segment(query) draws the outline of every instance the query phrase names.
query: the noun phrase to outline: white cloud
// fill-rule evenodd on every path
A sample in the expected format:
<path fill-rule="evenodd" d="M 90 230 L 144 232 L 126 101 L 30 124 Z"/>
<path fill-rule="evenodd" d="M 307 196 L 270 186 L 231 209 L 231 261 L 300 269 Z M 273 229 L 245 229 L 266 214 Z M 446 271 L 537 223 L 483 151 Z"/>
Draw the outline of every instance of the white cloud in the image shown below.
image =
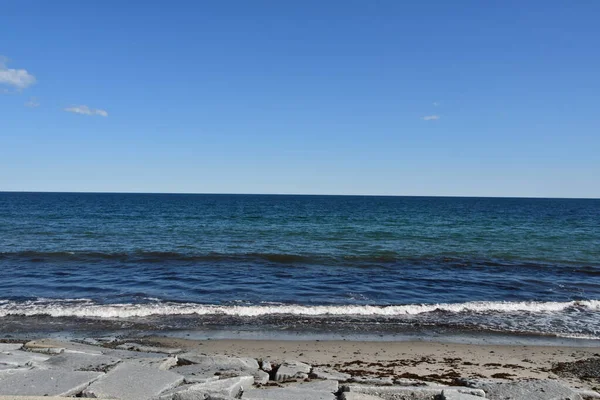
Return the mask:
<path fill-rule="evenodd" d="M 432 103 L 434 107 L 436 107 L 440 105 L 440 103 L 436 101 L 437 102 L 434 102 Z"/>
<path fill-rule="evenodd" d="M 439 120 L 440 118 L 440 116 L 436 115 L 428 115 L 421 118 L 425 121 L 430 121 Z"/>
<path fill-rule="evenodd" d="M 78 106 L 72 106 L 64 109 L 64 111 L 69 112 L 85 115 L 98 115 L 103 117 L 107 117 L 108 115 L 107 111 L 106 111 L 102 109 L 97 109 L 89 108 L 88 106 L 84 105 L 80 105 Z"/>
<path fill-rule="evenodd" d="M 8 61 L 7 57 L 0 56 L 0 85 L 7 85 L 16 89 L 21 90 L 29 86 L 34 84 L 36 80 L 35 76 L 31 75 L 27 70 L 23 69 L 12 69 L 7 67 L 6 64 Z M 4 92 L 8 92 L 5 89 Z"/>
<path fill-rule="evenodd" d="M 31 97 L 29 101 L 25 103 L 25 106 L 32 108 L 34 108 L 40 106 L 40 104 L 36 97 Z"/>

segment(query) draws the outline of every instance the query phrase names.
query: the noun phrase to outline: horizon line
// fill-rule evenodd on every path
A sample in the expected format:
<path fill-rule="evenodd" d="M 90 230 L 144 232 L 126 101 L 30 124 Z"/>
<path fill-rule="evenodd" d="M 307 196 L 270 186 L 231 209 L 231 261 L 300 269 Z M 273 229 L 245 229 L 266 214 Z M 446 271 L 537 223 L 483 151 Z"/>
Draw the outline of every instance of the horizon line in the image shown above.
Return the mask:
<path fill-rule="evenodd" d="M 224 192 L 139 192 L 133 191 L 129 192 L 107 191 L 53 191 L 19 190 L 0 190 L 0 194 L 5 193 L 12 193 L 33 194 L 37 193 L 54 194 L 128 194 L 151 195 L 235 195 L 258 196 L 302 196 L 313 197 L 317 196 L 340 197 L 412 197 L 417 198 L 421 197 L 444 198 L 478 198 L 501 199 L 529 199 L 584 200 L 600 200 L 600 197 L 555 197 L 533 196 L 506 196 L 464 195 L 412 195 L 390 194 L 324 194 L 302 193 L 246 193 Z"/>

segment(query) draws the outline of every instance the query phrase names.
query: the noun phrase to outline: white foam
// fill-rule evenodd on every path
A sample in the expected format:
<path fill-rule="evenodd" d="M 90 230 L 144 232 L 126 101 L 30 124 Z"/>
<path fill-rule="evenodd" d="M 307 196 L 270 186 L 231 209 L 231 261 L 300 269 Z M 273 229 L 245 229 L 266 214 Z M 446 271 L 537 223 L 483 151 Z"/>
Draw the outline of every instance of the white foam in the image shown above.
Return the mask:
<path fill-rule="evenodd" d="M 600 310 L 600 300 L 560 302 L 476 302 L 437 304 L 422 304 L 387 306 L 362 305 L 316 306 L 294 305 L 279 305 L 227 306 L 186 303 L 155 302 L 147 304 L 98 304 L 91 302 L 87 299 L 57 300 L 44 299 L 33 301 L 0 303 L 0 317 L 15 315 L 27 316 L 46 315 L 54 317 L 72 317 L 105 318 L 111 319 L 168 315 L 220 315 L 250 317 L 273 315 L 318 316 L 376 316 L 389 317 L 413 315 L 435 312 L 462 313 L 513 313 L 518 312 L 541 313 L 559 312 L 568 309 Z"/>

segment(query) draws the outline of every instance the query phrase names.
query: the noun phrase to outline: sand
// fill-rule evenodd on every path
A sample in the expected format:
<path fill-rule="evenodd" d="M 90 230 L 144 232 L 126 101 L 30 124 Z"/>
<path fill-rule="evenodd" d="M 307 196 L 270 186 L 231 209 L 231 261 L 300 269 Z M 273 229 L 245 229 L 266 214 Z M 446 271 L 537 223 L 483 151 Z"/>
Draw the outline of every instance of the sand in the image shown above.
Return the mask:
<path fill-rule="evenodd" d="M 348 372 L 355 376 L 410 378 L 448 383 L 459 377 L 522 379 L 532 378 L 539 379 L 559 379 L 574 388 L 589 389 L 598 388 L 598 381 L 556 375 L 551 369 L 557 362 L 570 362 L 600 357 L 600 347 L 575 347 L 520 345 L 483 345 L 403 341 L 393 342 L 371 341 L 335 341 L 249 340 L 193 340 L 165 337 L 150 337 L 143 340 L 149 344 L 180 348 L 184 350 L 195 351 L 208 355 L 225 355 L 263 359 L 278 363 L 286 359 L 295 359 L 316 366 L 329 366 L 339 371 Z"/>

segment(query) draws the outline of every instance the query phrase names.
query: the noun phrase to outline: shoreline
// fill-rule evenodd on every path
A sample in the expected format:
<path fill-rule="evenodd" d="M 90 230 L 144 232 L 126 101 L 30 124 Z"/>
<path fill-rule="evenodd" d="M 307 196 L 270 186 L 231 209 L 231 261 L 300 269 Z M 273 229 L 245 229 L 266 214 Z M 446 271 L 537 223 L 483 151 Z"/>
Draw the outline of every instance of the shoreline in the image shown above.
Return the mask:
<path fill-rule="evenodd" d="M 28 395 L 46 395 L 35 391 L 49 381 L 59 380 L 58 386 L 67 385 L 70 379 L 83 379 L 86 383 L 63 392 L 52 392 L 50 387 L 50 395 L 150 400 L 227 399 L 293 400 L 300 399 L 361 400 L 374 398 L 358 396 L 363 392 L 381 400 L 410 399 L 455 399 L 450 394 L 472 395 L 476 398 L 528 400 L 565 399 L 600 399 L 600 347 L 448 343 L 428 341 L 278 340 L 207 339 L 202 340 L 151 335 L 109 337 L 101 336 L 76 339 L 38 338 L 30 341 L 17 337 L 0 339 L 0 397 L 24 392 Z M 157 384 L 152 396 L 140 393 Z M 554 391 L 563 397 L 546 397 L 545 393 Z M 167 386 L 160 384 L 162 377 L 171 383 Z"/>
<path fill-rule="evenodd" d="M 261 358 L 267 354 L 270 359 L 280 362 L 290 358 L 315 366 L 332 366 L 337 365 L 352 370 L 351 364 L 359 360 L 360 369 L 381 378 L 389 375 L 390 369 L 385 365 L 401 362 L 402 366 L 394 369 L 395 372 L 417 376 L 422 380 L 449 384 L 453 381 L 453 371 L 458 372 L 462 377 L 475 376 L 482 378 L 531 379 L 554 379 L 558 378 L 551 370 L 557 362 L 573 362 L 583 359 L 600 357 L 600 343 L 595 347 L 531 345 L 483 344 L 467 344 L 429 341 L 393 341 L 303 340 L 265 340 L 219 339 L 200 340 L 166 337 L 149 336 L 145 338 L 137 338 L 139 342 L 170 348 L 180 348 L 186 351 L 197 351 L 207 355 L 220 355 Z M 591 388 L 589 384 L 577 378 L 560 378 L 574 387 Z M 384 365 L 369 365 L 379 363 Z"/>

